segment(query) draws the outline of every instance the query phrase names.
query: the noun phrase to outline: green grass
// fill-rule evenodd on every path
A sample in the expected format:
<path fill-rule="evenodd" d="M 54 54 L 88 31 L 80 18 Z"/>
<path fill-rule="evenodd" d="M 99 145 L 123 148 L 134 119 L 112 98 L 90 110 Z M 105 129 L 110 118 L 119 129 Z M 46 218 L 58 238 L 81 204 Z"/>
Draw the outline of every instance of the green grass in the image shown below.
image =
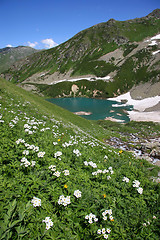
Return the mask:
<path fill-rule="evenodd" d="M 30 239 L 40 240 L 57 239 L 91 240 L 96 239 L 105 239 L 103 234 L 97 234 L 97 230 L 103 228 L 111 230 L 108 239 L 113 240 L 126 239 L 130 240 L 147 239 L 159 240 L 159 198 L 160 186 L 150 180 L 150 173 L 147 169 L 152 166 L 144 160 L 135 159 L 131 153 L 127 152 L 119 152 L 119 149 L 114 149 L 104 144 L 96 138 L 104 137 L 107 134 L 111 133 L 114 128 L 120 129 L 120 125 L 115 124 L 109 125 L 104 129 L 95 122 L 88 121 L 77 116 L 46 101 L 42 98 L 27 92 L 1 79 L 0 80 L 0 164 L 0 197 L 1 201 L 0 210 L 0 238 L 5 240 Z M 70 197 L 70 202 L 66 207 L 57 202 L 62 195 Z M 48 216 L 54 224 L 47 231 L 46 224 L 42 221 Z M 91 223 L 85 217 L 91 213 L 97 216 L 98 221 Z M 41 206 L 33 207 L 32 199 L 37 196 L 41 201 Z M 138 193 L 138 187 L 133 187 L 133 180 L 139 180 L 139 187 L 143 188 L 142 194 Z M 48 168 L 52 165 L 56 165 L 56 171 L 60 172 L 59 178 L 54 175 L 55 171 Z M 104 220 L 102 213 L 110 209 L 111 215 L 107 214 L 107 220 Z M 22 160 L 24 156 L 30 164 L 25 167 Z M 73 194 L 77 189 L 82 193 L 78 198 Z M 160 168 L 156 167 L 152 176 L 156 176 Z M 124 175 L 130 179 L 128 183 L 123 181 Z M 58 158 L 54 155 L 59 151 L 63 154 Z M 144 129 L 149 125 L 140 123 L 140 129 L 144 125 Z M 64 175 L 64 170 L 69 170 L 69 175 Z M 80 155 L 74 154 L 75 150 L 79 151 Z M 105 171 L 97 173 L 97 169 Z M 133 126 L 126 125 L 130 130 Z M 33 160 L 36 166 L 31 166 Z M 123 125 L 122 130 L 126 129 Z"/>

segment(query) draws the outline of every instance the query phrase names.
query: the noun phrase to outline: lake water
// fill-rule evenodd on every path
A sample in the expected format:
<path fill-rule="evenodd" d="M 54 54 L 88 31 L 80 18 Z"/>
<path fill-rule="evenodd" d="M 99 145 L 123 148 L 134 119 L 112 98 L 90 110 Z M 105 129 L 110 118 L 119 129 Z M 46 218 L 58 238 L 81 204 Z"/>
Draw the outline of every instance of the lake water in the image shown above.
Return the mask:
<path fill-rule="evenodd" d="M 129 121 L 129 117 L 128 116 L 123 110 L 130 110 L 134 108 L 131 106 L 124 106 L 120 103 L 116 101 L 87 98 L 80 97 L 77 97 L 73 98 L 54 98 L 48 99 L 46 100 L 68 110 L 72 112 L 78 112 L 82 111 L 87 112 L 92 112 L 92 114 L 87 116 L 86 115 L 80 116 L 90 120 L 101 120 L 106 118 L 107 117 L 111 117 L 115 118 L 119 120 L 124 120 L 124 122 L 128 122 Z M 117 107 L 113 106 L 116 104 Z"/>

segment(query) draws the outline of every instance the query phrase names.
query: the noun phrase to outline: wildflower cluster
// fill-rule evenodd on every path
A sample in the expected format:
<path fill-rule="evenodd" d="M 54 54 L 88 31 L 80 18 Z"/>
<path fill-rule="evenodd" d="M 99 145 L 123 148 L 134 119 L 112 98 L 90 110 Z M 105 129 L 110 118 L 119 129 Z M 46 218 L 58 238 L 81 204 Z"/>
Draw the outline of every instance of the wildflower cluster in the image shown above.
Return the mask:
<path fill-rule="evenodd" d="M 61 157 L 62 153 L 61 151 L 57 151 L 54 155 L 54 157 L 59 159 L 60 160 L 61 160 L 60 155 Z"/>
<path fill-rule="evenodd" d="M 88 161 L 84 161 L 84 165 L 86 166 L 90 166 L 89 165 L 94 168 L 98 168 L 97 167 L 96 163 L 95 163 L 91 161 L 87 162 Z"/>
<path fill-rule="evenodd" d="M 136 188 L 137 188 L 138 193 L 142 194 L 143 192 L 143 188 L 139 187 L 140 186 L 140 182 L 138 180 L 134 180 L 133 183 L 133 187 Z M 127 182 L 129 182 L 129 178 L 125 177 L 123 177 L 122 181 L 129 183 Z"/>
<path fill-rule="evenodd" d="M 33 207 L 41 206 L 41 199 L 34 197 L 33 198 L 31 201 L 31 202 L 33 205 Z"/>
<path fill-rule="evenodd" d="M 103 219 L 104 220 L 106 221 L 107 220 L 107 216 L 106 216 L 108 213 L 110 221 L 114 221 L 114 219 L 112 215 L 112 210 L 110 209 L 108 210 L 106 210 L 102 213 Z"/>
<path fill-rule="evenodd" d="M 73 152 L 77 157 L 81 156 L 81 154 L 79 150 L 78 149 L 74 149 Z"/>
<path fill-rule="evenodd" d="M 98 169 L 97 171 L 93 172 L 92 171 L 92 175 L 97 175 L 101 173 L 101 174 L 105 174 L 108 173 L 113 174 L 114 172 L 112 169 L 112 167 L 108 167 L 110 168 L 102 170 Z"/>
<path fill-rule="evenodd" d="M 80 198 L 81 196 L 81 191 L 77 190 L 74 191 L 74 195 L 76 198 Z"/>
<path fill-rule="evenodd" d="M 40 158 L 43 158 L 45 154 L 45 152 L 40 152 L 36 155 Z"/>
<path fill-rule="evenodd" d="M 38 152 L 39 151 L 39 147 L 32 144 L 33 145 L 31 145 L 27 143 L 26 143 L 24 139 L 18 139 L 16 142 L 17 145 L 21 144 L 20 143 L 24 144 L 25 147 L 29 150 L 33 150 L 34 152 Z M 27 155 L 25 152 L 23 154 Z"/>
<path fill-rule="evenodd" d="M 133 183 L 133 187 L 137 188 L 138 193 L 142 194 L 143 192 L 143 188 L 139 187 L 140 186 L 140 182 L 138 180 L 134 180 Z"/>
<path fill-rule="evenodd" d="M 88 221 L 91 225 L 93 222 L 98 222 L 98 218 L 96 217 L 97 216 L 91 213 L 90 214 L 85 216 L 85 219 L 88 220 Z"/>
<path fill-rule="evenodd" d="M 48 167 L 53 173 L 54 171 L 53 175 L 57 177 L 60 177 L 61 172 L 57 171 L 56 170 L 56 166 L 55 165 L 51 165 Z M 64 174 L 64 176 L 68 176 L 69 174 L 69 170 L 64 169 L 66 170 L 62 171 Z"/>
<path fill-rule="evenodd" d="M 143 179 L 144 174 L 141 174 L 142 169 L 137 168 L 139 160 L 135 161 L 130 177 L 133 181 L 123 176 L 130 171 L 128 164 L 128 160 L 134 162 L 133 156 L 124 151 L 120 157 L 117 152 L 93 137 L 88 135 L 82 130 L 77 128 L 73 128 L 70 122 L 64 122 L 53 119 L 43 116 L 46 120 L 37 120 L 34 116 L 42 116 L 38 107 L 35 111 L 30 104 L 29 111 L 26 106 L 21 109 L 18 104 L 7 107 L 2 107 L 2 114 L 0 114 L 0 119 L 5 120 L 3 125 L 0 123 L 1 140 L 0 138 L 1 150 L 0 163 L 2 167 L 0 170 L 3 175 L 4 186 L 6 186 L 3 192 L 3 200 L 1 208 L 3 212 L 2 217 L 6 215 L 6 207 L 10 212 L 14 208 L 14 213 L 8 222 L 8 226 L 13 226 L 13 228 L 8 228 L 7 232 L 3 232 L 4 226 L 2 221 L 2 236 L 6 236 L 7 240 L 12 234 L 12 239 L 18 239 L 18 232 L 20 228 L 26 229 L 25 236 L 26 239 L 44 238 L 48 237 L 52 239 L 66 239 L 75 237 L 75 226 L 78 239 L 108 239 L 111 233 L 113 239 L 124 238 L 131 239 L 133 235 L 143 239 L 143 232 L 146 237 L 150 230 L 151 238 L 158 239 L 157 226 L 154 219 L 150 219 L 151 214 L 158 214 L 157 197 L 157 188 L 147 178 Z M 142 216 L 135 214 L 134 219 L 138 224 L 139 228 L 135 230 L 132 223 L 135 208 L 131 209 L 134 205 L 141 212 L 146 211 Z M 114 220 L 111 209 L 105 210 L 107 202 L 110 206 L 114 206 L 114 211 L 119 221 L 112 227 Z M 25 214 L 26 221 L 18 222 L 15 226 L 13 225 L 20 213 Z M 134 191 L 142 194 L 143 190 L 141 184 L 147 185 L 146 194 L 135 197 Z M 58 231 L 63 228 L 65 223 L 66 229 L 70 229 L 69 234 L 65 231 Z M 127 192 L 128 188 L 123 187 L 126 185 L 131 186 L 132 191 Z M 54 231 L 45 232 L 55 224 Z M 118 193 L 118 204 L 115 205 L 115 197 Z M 93 175 L 103 176 L 100 180 Z M 114 175 L 111 183 L 105 179 L 110 179 Z M 141 183 L 137 180 L 135 176 L 139 176 Z M 13 200 L 5 201 L 6 197 Z M 125 217 L 128 220 L 123 225 Z M 115 168 L 111 167 L 114 162 Z M 38 192 L 40 198 L 36 197 Z M 7 97 L 3 102 L 8 101 Z M 75 161 L 76 157 L 80 161 Z M 48 211 L 52 214 L 48 216 Z M 33 220 L 38 218 L 38 222 Z M 120 233 L 119 229 L 124 229 Z M 32 224 L 29 223 L 32 218 Z M 136 172 L 133 171 L 135 166 Z M 41 160 L 45 157 L 45 161 Z M 23 167 L 19 167 L 20 163 Z M 120 190 L 123 194 L 119 194 Z"/>
<path fill-rule="evenodd" d="M 97 232 L 97 234 L 101 235 L 102 234 L 104 238 L 104 239 L 108 239 L 109 235 L 107 235 L 112 231 L 108 228 L 104 229 L 106 228 L 101 228 L 103 229 L 98 229 Z M 106 234 L 107 232 L 108 234 Z"/>
<path fill-rule="evenodd" d="M 43 220 L 41 221 L 46 223 L 46 230 L 49 230 L 53 225 L 53 223 L 51 219 L 49 218 L 51 217 L 47 217 Z"/>
<path fill-rule="evenodd" d="M 24 166 L 23 165 L 26 167 L 31 166 L 31 167 L 35 166 L 36 162 L 37 161 L 32 161 L 30 162 L 26 159 L 28 158 L 23 157 L 21 160 L 21 162 L 20 166 Z"/>
<path fill-rule="evenodd" d="M 62 195 L 59 197 L 58 204 L 61 205 L 66 206 L 70 204 L 71 203 L 70 198 L 70 196 L 64 197 L 64 195 Z"/>
<path fill-rule="evenodd" d="M 123 181 L 127 183 L 129 182 L 129 178 L 125 177 L 123 177 L 122 181 Z"/>

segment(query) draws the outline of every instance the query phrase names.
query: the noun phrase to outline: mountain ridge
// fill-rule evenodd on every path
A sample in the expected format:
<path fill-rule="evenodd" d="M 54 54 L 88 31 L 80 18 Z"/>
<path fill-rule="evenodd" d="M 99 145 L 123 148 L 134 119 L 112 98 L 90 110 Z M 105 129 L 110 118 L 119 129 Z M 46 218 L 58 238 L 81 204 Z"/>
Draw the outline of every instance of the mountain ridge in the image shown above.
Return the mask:
<path fill-rule="evenodd" d="M 78 33 L 69 40 L 54 48 L 42 51 L 26 58 L 11 66 L 12 67 L 1 76 L 16 83 L 33 83 L 50 84 L 55 81 L 54 75 L 62 75 L 64 80 L 66 75 L 70 78 L 89 75 L 101 78 L 107 76 L 109 73 L 112 77 L 112 81 L 107 82 L 105 93 L 102 97 L 110 97 L 128 90 L 136 83 L 150 81 L 159 81 L 159 69 L 158 65 L 160 60 L 157 53 L 154 57 L 153 52 L 159 51 L 159 40 L 154 40 L 156 41 L 153 45 L 151 38 L 160 32 L 160 9 L 156 9 L 145 17 L 122 21 L 118 21 L 111 19 L 104 23 L 100 23 L 84 30 Z M 115 51 L 121 52 L 122 57 L 115 57 Z M 108 61 L 101 59 L 108 54 L 111 55 Z M 38 86 L 40 92 L 44 91 Z M 60 96 L 63 90 L 62 88 L 59 95 Z"/>
<path fill-rule="evenodd" d="M 7 47 L 0 49 L 0 72 L 7 70 L 7 69 L 17 61 L 18 61 L 38 51 L 38 50 L 35 49 L 28 46 L 19 46 L 15 47 Z"/>

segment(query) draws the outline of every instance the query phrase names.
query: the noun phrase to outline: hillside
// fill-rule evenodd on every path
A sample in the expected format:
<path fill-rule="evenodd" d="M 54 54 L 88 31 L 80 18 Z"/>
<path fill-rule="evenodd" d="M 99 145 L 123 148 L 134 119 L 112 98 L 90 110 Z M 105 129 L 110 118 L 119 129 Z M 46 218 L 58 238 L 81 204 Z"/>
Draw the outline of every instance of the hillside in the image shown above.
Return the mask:
<path fill-rule="evenodd" d="M 93 78 L 95 82 L 88 82 L 86 87 L 86 82 L 82 81 L 77 82 L 79 89 L 85 88 L 85 91 L 78 90 L 76 95 L 81 95 L 93 97 L 101 97 L 106 98 L 118 95 L 129 90 L 135 85 L 146 82 L 154 83 L 159 81 L 160 71 L 159 65 L 160 61 L 160 55 L 159 51 L 160 47 L 160 18 L 160 9 L 157 9 L 145 17 L 124 21 L 118 21 L 111 19 L 107 22 L 101 23 L 80 32 L 66 42 L 54 48 L 36 53 L 15 64 L 5 72 L 1 76 L 15 83 L 19 83 L 23 87 L 27 89 L 42 93 L 47 96 L 53 97 L 71 95 L 71 88 L 73 84 L 67 81 L 61 85 L 54 85 L 61 80 L 80 78 L 84 79 Z M 102 81 L 97 81 L 97 79 L 102 79 Z M 96 90 L 99 94 L 94 94 Z"/>
<path fill-rule="evenodd" d="M 0 162 L 1 166 L 0 171 L 0 221 L 1 225 L 0 234 L 1 239 L 23 240 L 34 239 L 70 239 L 81 240 L 108 239 L 114 240 L 125 239 L 131 240 L 146 239 L 159 240 L 159 196 L 160 191 L 159 186 L 154 180 L 159 172 L 159 167 L 152 165 L 143 159 L 135 158 L 131 152 L 112 147 L 97 139 L 112 135 L 117 138 L 116 128 L 128 134 L 130 130 L 136 132 L 136 126 L 139 126 L 137 132 L 157 137 L 160 129 L 158 124 L 145 123 L 124 126 L 117 124 L 104 122 L 103 128 L 94 122 L 88 121 L 46 101 L 42 98 L 26 91 L 0 78 Z"/>
<path fill-rule="evenodd" d="M 7 69 L 17 61 L 18 61 L 38 51 L 39 50 L 34 49 L 30 47 L 24 46 L 20 46 L 16 47 L 8 47 L 1 49 L 0 50 L 0 73 L 6 70 Z"/>

